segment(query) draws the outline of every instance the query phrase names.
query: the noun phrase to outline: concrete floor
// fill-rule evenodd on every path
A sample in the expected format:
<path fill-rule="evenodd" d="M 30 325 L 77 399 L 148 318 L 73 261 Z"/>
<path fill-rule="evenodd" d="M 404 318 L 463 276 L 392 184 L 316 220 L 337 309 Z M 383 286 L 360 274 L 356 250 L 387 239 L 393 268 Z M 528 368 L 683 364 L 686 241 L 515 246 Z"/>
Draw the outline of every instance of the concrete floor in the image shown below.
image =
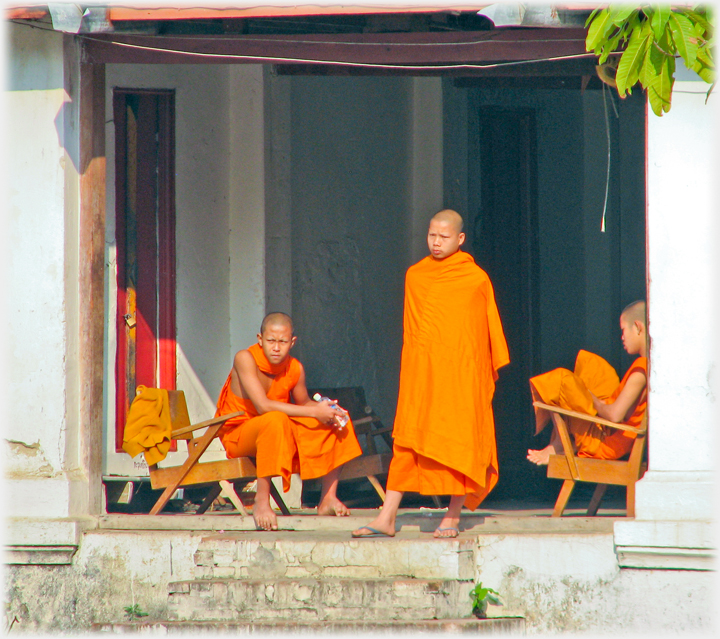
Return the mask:
<path fill-rule="evenodd" d="M 268 540 L 291 531 L 298 532 L 310 532 L 339 539 L 350 538 L 349 532 L 369 522 L 377 515 L 378 509 L 352 509 L 349 517 L 318 517 L 313 509 L 291 509 L 291 516 L 278 515 L 279 531 L 275 532 L 256 531 L 252 517 L 239 515 L 236 511 L 222 511 L 201 515 L 178 513 L 153 516 L 142 514 L 110 514 L 99 517 L 99 528 L 110 530 L 151 530 L 240 531 L 255 532 Z M 534 506 L 530 504 L 513 504 L 512 507 L 480 508 L 474 512 L 464 511 L 461 520 L 461 537 L 469 537 L 481 534 L 516 533 L 546 533 L 550 534 L 577 533 L 612 533 L 614 521 L 625 516 L 624 508 L 601 508 L 596 517 L 587 517 L 583 508 L 570 508 L 562 518 L 552 517 L 552 508 Z M 421 508 L 401 508 L 398 514 L 396 539 L 405 539 L 422 536 L 426 533 L 432 533 L 442 518 L 445 509 Z"/>

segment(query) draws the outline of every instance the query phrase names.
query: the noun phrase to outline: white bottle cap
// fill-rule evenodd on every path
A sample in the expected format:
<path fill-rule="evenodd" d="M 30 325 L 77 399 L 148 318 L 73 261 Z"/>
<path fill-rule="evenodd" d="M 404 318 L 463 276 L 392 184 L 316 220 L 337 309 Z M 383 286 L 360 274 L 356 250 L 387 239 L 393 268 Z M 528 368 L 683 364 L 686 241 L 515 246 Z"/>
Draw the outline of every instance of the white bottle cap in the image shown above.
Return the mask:
<path fill-rule="evenodd" d="M 320 394 L 319 393 L 315 393 L 313 396 L 313 399 L 316 401 L 321 401 L 322 398 Z"/>

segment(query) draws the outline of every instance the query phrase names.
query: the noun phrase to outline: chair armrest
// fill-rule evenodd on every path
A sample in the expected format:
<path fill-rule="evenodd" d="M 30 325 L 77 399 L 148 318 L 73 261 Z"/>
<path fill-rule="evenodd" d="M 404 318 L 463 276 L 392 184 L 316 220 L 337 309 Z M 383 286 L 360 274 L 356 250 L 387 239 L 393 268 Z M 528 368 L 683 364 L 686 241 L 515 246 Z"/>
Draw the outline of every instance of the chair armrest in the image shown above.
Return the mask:
<path fill-rule="evenodd" d="M 638 434 L 646 434 L 646 428 L 639 428 L 620 423 L 615 423 L 597 416 L 592 416 L 587 414 L 569 410 L 536 401 L 532 403 L 536 407 L 544 409 L 548 411 L 591 422 L 596 423 L 616 429 L 631 432 Z"/>
<path fill-rule="evenodd" d="M 217 417 L 208 420 L 180 428 L 171 432 L 171 439 L 179 438 L 183 435 L 190 433 L 196 430 L 221 424 L 223 424 L 230 419 L 244 415 L 244 411 L 240 411 Z"/>

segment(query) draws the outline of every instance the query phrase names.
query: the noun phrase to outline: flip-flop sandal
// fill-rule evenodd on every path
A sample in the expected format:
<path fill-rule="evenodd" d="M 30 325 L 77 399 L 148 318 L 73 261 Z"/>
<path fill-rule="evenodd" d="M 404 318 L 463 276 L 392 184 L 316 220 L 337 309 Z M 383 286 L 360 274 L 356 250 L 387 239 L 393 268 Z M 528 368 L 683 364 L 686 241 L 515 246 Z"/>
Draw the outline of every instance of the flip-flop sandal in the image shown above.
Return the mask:
<path fill-rule="evenodd" d="M 435 532 L 455 531 L 455 535 L 442 535 L 435 538 L 446 539 L 450 539 L 457 538 L 459 534 L 459 529 L 455 527 L 446 527 L 444 528 L 438 527 Z"/>
<path fill-rule="evenodd" d="M 354 538 L 361 538 L 384 537 L 393 537 L 393 535 L 380 531 L 369 526 L 363 526 L 357 530 L 366 530 L 370 531 L 370 534 L 356 534 L 352 531 L 351 536 Z"/>

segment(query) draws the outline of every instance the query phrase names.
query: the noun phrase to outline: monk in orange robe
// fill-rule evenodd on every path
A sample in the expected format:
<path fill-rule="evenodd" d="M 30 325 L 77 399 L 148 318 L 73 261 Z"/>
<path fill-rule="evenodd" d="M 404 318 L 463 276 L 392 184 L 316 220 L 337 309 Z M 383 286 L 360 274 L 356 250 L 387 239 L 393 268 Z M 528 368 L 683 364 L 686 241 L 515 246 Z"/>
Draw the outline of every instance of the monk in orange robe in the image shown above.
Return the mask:
<path fill-rule="evenodd" d="M 646 306 L 644 301 L 640 300 L 627 306 L 620 316 L 620 326 L 624 348 L 630 354 L 639 356 L 633 363 L 620 381 L 614 369 L 602 357 L 582 350 L 578 354 L 574 372 L 561 368 L 531 378 L 530 383 L 533 400 L 575 411 L 593 415 L 618 423 L 623 423 L 637 427 L 641 425 L 647 406 L 647 347 Z M 568 427 L 573 436 L 577 456 L 609 460 L 619 459 L 629 453 L 632 447 L 635 434 L 576 419 L 569 418 Z M 560 453 L 563 447 L 555 427 L 549 445 L 541 450 L 528 450 L 527 459 L 538 465 L 548 465 L 550 455 Z M 536 434 L 542 431 L 551 418 L 548 411 L 536 407 Z"/>
<path fill-rule="evenodd" d="M 473 511 L 498 482 L 498 467 L 492 401 L 499 368 L 509 363 L 507 346 L 489 278 L 460 247 L 465 239 L 460 215 L 454 211 L 442 210 L 431 219 L 427 238 L 430 255 L 407 270 L 405 287 L 404 332 L 398 403 L 393 432 L 393 456 L 389 469 L 386 498 L 379 516 L 368 525 L 353 531 L 353 537 L 394 536 L 396 515 L 404 492 L 411 491 L 426 495 L 451 495 L 447 513 L 434 533 L 435 537 L 457 537 L 461 510 L 464 505 Z"/>
<path fill-rule="evenodd" d="M 220 393 L 217 406 L 216 416 L 244 410 L 245 415 L 228 420 L 220 431 L 220 438 L 228 458 L 255 457 L 258 480 L 253 515 L 257 528 L 261 530 L 277 530 L 277 518 L 270 505 L 270 482 L 273 475 L 282 477 L 284 492 L 289 490 L 291 474 L 299 472 L 302 479 L 323 478 L 318 515 L 348 516 L 350 511 L 336 496 L 340 467 L 346 462 L 362 454 L 351 420 L 343 427 L 338 426 L 337 418 L 347 415 L 343 410 L 327 401 L 315 402 L 308 397 L 303 365 L 289 354 L 296 341 L 291 318 L 283 313 L 271 313 L 264 318 L 256 344 L 236 354 L 233 367 Z"/>

